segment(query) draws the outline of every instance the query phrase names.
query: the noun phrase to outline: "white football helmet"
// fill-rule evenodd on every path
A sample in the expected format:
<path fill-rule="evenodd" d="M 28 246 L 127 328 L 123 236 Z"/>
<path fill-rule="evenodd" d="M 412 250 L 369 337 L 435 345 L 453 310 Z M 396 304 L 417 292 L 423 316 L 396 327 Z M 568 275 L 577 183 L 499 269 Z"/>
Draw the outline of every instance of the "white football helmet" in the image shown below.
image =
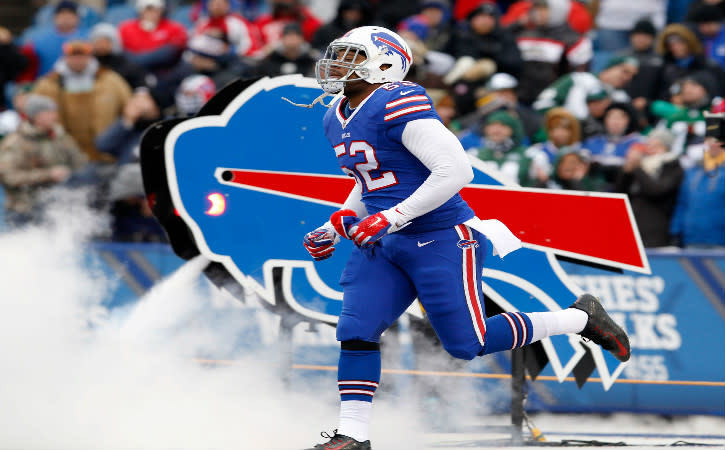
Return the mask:
<path fill-rule="evenodd" d="M 348 78 L 354 73 L 361 79 L 372 84 L 400 81 L 404 79 L 412 63 L 412 53 L 408 44 L 397 34 L 384 27 L 370 26 L 362 26 L 354 29 L 330 43 L 322 59 L 317 62 L 316 69 L 317 81 L 326 92 L 335 94 L 343 89 L 346 82 L 358 80 Z M 339 77 L 330 75 L 331 68 L 337 68 L 342 69 L 343 75 Z M 366 58 L 359 63 L 354 63 L 358 55 L 362 55 Z M 380 68 L 388 64 L 388 68 Z"/>

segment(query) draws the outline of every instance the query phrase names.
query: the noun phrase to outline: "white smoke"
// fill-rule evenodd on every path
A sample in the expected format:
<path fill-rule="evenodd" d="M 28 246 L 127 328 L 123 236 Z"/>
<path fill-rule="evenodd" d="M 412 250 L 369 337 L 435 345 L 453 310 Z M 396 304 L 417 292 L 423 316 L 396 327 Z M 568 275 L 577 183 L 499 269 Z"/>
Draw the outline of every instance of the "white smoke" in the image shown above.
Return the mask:
<path fill-rule="evenodd" d="M 47 224 L 0 234 L 0 405 L 0 448 L 44 449 L 213 448 L 259 449 L 304 448 L 323 441 L 318 432 L 337 425 L 337 392 L 334 371 L 313 382 L 293 381 L 288 388 L 280 381 L 279 355 L 275 346 L 260 346 L 257 352 L 240 351 L 240 342 L 250 338 L 260 310 L 248 307 L 198 277 L 206 262 L 201 257 L 187 263 L 179 271 L 153 288 L 140 302 L 124 310 L 107 310 L 102 304 L 118 281 L 108 279 L 83 249 L 89 239 L 107 230 L 108 220 L 78 205 L 83 203 L 58 200 Z M 376 407 L 372 426 L 377 446 L 396 448 L 398 435 L 415 436 L 416 418 L 404 406 L 381 402 Z M 204 365 L 195 358 L 234 358 L 234 365 Z M 415 440 L 407 442 L 416 449 Z"/>

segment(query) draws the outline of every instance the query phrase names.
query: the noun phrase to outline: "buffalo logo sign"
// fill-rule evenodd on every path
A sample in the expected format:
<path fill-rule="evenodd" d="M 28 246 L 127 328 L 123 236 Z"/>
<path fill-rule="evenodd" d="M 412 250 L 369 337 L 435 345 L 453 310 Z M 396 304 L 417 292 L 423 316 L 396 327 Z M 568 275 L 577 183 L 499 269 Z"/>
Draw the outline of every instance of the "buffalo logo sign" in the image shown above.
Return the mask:
<path fill-rule="evenodd" d="M 314 80 L 294 75 L 234 82 L 221 91 L 193 119 L 166 121 L 148 130 L 142 142 L 142 167 L 146 190 L 158 203 L 153 210 L 168 232 L 175 251 L 185 259 L 200 253 L 215 263 L 211 276 L 222 272 L 272 305 L 283 299 L 293 311 L 306 320 L 335 324 L 340 313 L 342 296 L 338 281 L 353 244 L 343 239 L 333 258 L 314 263 L 301 243 L 301 237 L 321 223 L 342 205 L 354 181 L 341 173 L 321 125 L 325 107 L 299 108 L 282 98 L 310 104 L 322 92 Z M 506 224 L 524 243 L 524 247 L 501 259 L 489 254 L 484 272 L 484 292 L 504 311 L 520 310 L 531 311 L 556 310 L 567 307 L 582 291 L 562 270 L 558 258 L 604 267 L 649 273 L 649 265 L 625 195 L 529 189 L 505 185 L 498 176 L 473 157 L 474 180 L 461 194 L 482 219 L 497 218 Z M 610 387 L 624 367 L 594 344 L 584 342 L 577 336 L 560 336 L 542 341 L 543 350 L 559 380 L 563 381 L 586 355 L 599 372 L 605 390 Z M 461 249 L 478 243 L 462 240 Z"/>

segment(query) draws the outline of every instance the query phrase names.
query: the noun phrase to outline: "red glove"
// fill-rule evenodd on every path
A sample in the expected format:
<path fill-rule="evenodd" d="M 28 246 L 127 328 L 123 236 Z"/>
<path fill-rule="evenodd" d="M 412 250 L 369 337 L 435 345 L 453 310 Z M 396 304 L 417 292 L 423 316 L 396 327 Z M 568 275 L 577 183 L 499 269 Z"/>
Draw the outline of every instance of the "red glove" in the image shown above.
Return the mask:
<path fill-rule="evenodd" d="M 355 244 L 361 247 L 370 247 L 387 234 L 391 226 L 391 225 L 387 218 L 380 212 L 367 217 L 349 229 L 349 233 Z"/>

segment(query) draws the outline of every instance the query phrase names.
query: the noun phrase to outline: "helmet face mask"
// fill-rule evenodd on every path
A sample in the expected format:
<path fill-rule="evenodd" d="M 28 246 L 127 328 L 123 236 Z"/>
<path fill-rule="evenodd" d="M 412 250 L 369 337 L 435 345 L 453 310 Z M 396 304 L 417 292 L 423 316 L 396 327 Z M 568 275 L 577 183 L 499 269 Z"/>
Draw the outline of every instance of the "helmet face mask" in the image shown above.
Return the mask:
<path fill-rule="evenodd" d="M 326 93 L 337 93 L 344 89 L 346 82 L 362 80 L 372 84 L 384 83 L 403 80 L 412 62 L 411 52 L 407 43 L 395 33 L 383 27 L 367 26 L 354 29 L 330 43 L 322 59 L 317 62 L 316 69 L 316 79 Z M 335 74 L 331 73 L 334 67 Z M 352 78 L 354 73 L 357 77 Z M 361 54 L 364 59 L 360 59 Z"/>
<path fill-rule="evenodd" d="M 350 43 L 346 44 L 340 44 L 334 41 L 328 47 L 323 58 L 318 61 L 316 65 L 316 74 L 318 82 L 326 92 L 333 93 L 339 92 L 344 88 L 344 84 L 349 81 L 360 80 L 365 80 L 369 75 L 369 71 L 364 66 L 368 59 L 363 45 Z M 330 73 L 333 68 L 340 69 L 345 74 L 338 78 L 334 78 Z M 359 55 L 362 55 L 365 59 L 356 63 Z M 357 74 L 357 78 L 350 78 L 353 74 Z"/>

